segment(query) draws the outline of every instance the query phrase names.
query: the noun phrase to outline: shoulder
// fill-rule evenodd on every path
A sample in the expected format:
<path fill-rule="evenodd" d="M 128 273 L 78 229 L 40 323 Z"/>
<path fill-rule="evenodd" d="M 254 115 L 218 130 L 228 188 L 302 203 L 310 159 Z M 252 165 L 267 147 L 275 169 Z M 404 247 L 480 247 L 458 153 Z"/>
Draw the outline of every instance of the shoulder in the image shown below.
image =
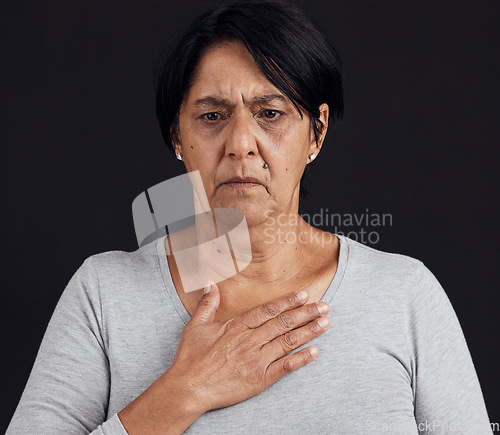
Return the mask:
<path fill-rule="evenodd" d="M 399 293 L 404 292 L 406 298 L 411 300 L 424 291 L 437 291 L 442 290 L 436 277 L 421 260 L 405 254 L 386 251 L 370 247 L 348 237 L 340 235 L 341 244 L 343 244 L 343 251 L 347 257 L 346 273 L 351 279 L 378 287 L 383 286 L 385 290 L 394 289 Z"/>
<path fill-rule="evenodd" d="M 137 273 L 152 268 L 157 267 L 158 261 L 158 253 L 156 247 L 159 240 L 155 240 L 143 246 L 134 251 L 112 250 L 99 253 L 92 255 L 85 259 L 84 263 L 95 270 L 99 276 L 99 278 L 116 276 L 118 274 Z"/>
<path fill-rule="evenodd" d="M 348 255 L 349 265 L 365 273 L 388 274 L 392 275 L 397 274 L 411 274 L 416 272 L 424 264 L 421 260 L 405 254 L 386 251 L 365 245 L 346 236 L 338 235 Z"/>
<path fill-rule="evenodd" d="M 94 254 L 86 258 L 72 278 L 85 284 L 87 291 L 93 293 L 104 302 L 134 296 L 157 283 L 160 278 L 159 255 L 157 251 L 157 239 L 149 244 L 145 245 L 134 251 L 112 250 Z"/>

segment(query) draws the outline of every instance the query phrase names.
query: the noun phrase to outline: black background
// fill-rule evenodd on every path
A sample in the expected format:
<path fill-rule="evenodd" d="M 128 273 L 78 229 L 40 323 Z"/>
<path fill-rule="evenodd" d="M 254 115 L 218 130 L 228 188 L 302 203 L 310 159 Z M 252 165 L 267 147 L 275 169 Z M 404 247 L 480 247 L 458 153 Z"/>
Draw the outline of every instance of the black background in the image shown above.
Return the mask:
<path fill-rule="evenodd" d="M 311 167 L 308 183 L 309 195 L 301 205 L 301 212 L 312 214 L 328 207 L 330 213 L 391 213 L 393 225 L 375 228 L 381 239 L 373 247 L 422 259 L 443 285 L 460 320 L 480 379 L 491 422 L 500 422 L 498 358 L 499 329 L 498 262 L 498 180 L 499 108 L 498 1 L 316 1 L 302 2 L 322 26 L 344 62 L 346 110 L 344 120 L 328 134 L 323 151 Z M 183 172 L 182 166 L 164 145 L 154 116 L 153 67 L 157 56 L 182 21 L 208 3 L 187 0 L 177 3 L 154 1 L 131 2 L 59 1 L 10 3 L 4 11 L 2 102 L 4 106 L 1 131 L 4 238 L 2 342 L 2 411 L 0 430 L 5 430 L 24 388 L 51 313 L 68 280 L 87 256 L 106 250 L 137 250 L 131 211 L 132 200 L 145 189 Z M 359 233 L 360 227 L 323 229 Z"/>

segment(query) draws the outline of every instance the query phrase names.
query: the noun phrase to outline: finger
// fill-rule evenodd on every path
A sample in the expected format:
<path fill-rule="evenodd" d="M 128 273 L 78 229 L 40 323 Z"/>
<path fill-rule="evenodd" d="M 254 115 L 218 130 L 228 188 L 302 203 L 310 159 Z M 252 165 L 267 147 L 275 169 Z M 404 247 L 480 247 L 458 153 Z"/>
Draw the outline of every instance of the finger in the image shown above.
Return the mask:
<path fill-rule="evenodd" d="M 309 297 L 309 294 L 305 291 L 299 291 L 297 292 L 292 292 L 282 297 L 255 307 L 240 315 L 235 318 L 235 323 L 251 329 L 256 328 L 285 311 L 290 310 L 303 305 Z"/>
<path fill-rule="evenodd" d="M 285 356 L 275 361 L 268 366 L 265 375 L 267 387 L 271 385 L 289 373 L 302 367 L 314 360 L 318 353 L 318 349 L 312 345 L 293 354 Z"/>
<path fill-rule="evenodd" d="M 220 301 L 220 294 L 218 286 L 214 282 L 208 283 L 204 290 L 207 291 L 199 301 L 195 311 L 192 317 L 189 322 L 191 324 L 198 324 L 203 323 L 207 324 L 213 322 L 216 312 L 219 307 Z"/>
<path fill-rule="evenodd" d="M 322 302 L 309 304 L 282 313 L 262 325 L 254 330 L 253 333 L 257 343 L 265 344 L 290 331 L 306 324 L 322 315 L 326 315 L 330 311 L 330 307 L 328 303 L 321 301 Z"/>
<path fill-rule="evenodd" d="M 320 317 L 310 322 L 299 328 L 289 331 L 284 334 L 277 337 L 273 340 L 261 347 L 261 351 L 266 359 L 274 361 L 287 355 L 294 350 L 327 331 L 330 326 L 330 319 L 326 316 L 320 316 Z"/>

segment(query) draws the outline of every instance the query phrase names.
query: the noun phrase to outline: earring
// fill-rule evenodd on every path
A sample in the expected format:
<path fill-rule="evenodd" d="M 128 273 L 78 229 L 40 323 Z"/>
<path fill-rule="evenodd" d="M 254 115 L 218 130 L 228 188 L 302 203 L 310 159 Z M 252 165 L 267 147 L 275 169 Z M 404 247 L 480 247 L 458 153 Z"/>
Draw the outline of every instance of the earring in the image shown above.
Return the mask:
<path fill-rule="evenodd" d="M 182 161 L 182 158 L 180 154 L 176 154 L 177 159 Z"/>
<path fill-rule="evenodd" d="M 315 154 L 311 154 L 309 157 L 310 161 L 312 162 L 315 158 Z"/>
<path fill-rule="evenodd" d="M 267 169 L 269 167 L 267 163 L 265 162 L 263 166 L 264 169 Z"/>

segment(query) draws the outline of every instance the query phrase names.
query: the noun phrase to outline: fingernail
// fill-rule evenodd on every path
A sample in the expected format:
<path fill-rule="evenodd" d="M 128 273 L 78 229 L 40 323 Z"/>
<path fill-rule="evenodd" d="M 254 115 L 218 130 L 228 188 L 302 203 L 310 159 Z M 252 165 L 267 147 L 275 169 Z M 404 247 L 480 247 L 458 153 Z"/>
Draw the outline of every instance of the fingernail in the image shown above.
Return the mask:
<path fill-rule="evenodd" d="M 298 299 L 302 301 L 306 300 L 308 293 L 306 291 L 302 290 L 303 291 L 299 291 L 296 295 Z"/>
<path fill-rule="evenodd" d="M 328 312 L 329 310 L 329 306 L 328 304 L 323 302 L 317 305 L 318 309 L 318 311 L 321 313 L 319 314 L 324 314 Z"/>
<path fill-rule="evenodd" d="M 208 281 L 205 286 L 204 289 L 204 294 L 206 294 L 210 292 L 213 284 L 216 284 L 212 281 Z"/>
<path fill-rule="evenodd" d="M 329 319 L 326 317 L 320 317 L 317 322 L 318 322 L 318 325 L 322 328 L 326 328 L 329 324 Z"/>

